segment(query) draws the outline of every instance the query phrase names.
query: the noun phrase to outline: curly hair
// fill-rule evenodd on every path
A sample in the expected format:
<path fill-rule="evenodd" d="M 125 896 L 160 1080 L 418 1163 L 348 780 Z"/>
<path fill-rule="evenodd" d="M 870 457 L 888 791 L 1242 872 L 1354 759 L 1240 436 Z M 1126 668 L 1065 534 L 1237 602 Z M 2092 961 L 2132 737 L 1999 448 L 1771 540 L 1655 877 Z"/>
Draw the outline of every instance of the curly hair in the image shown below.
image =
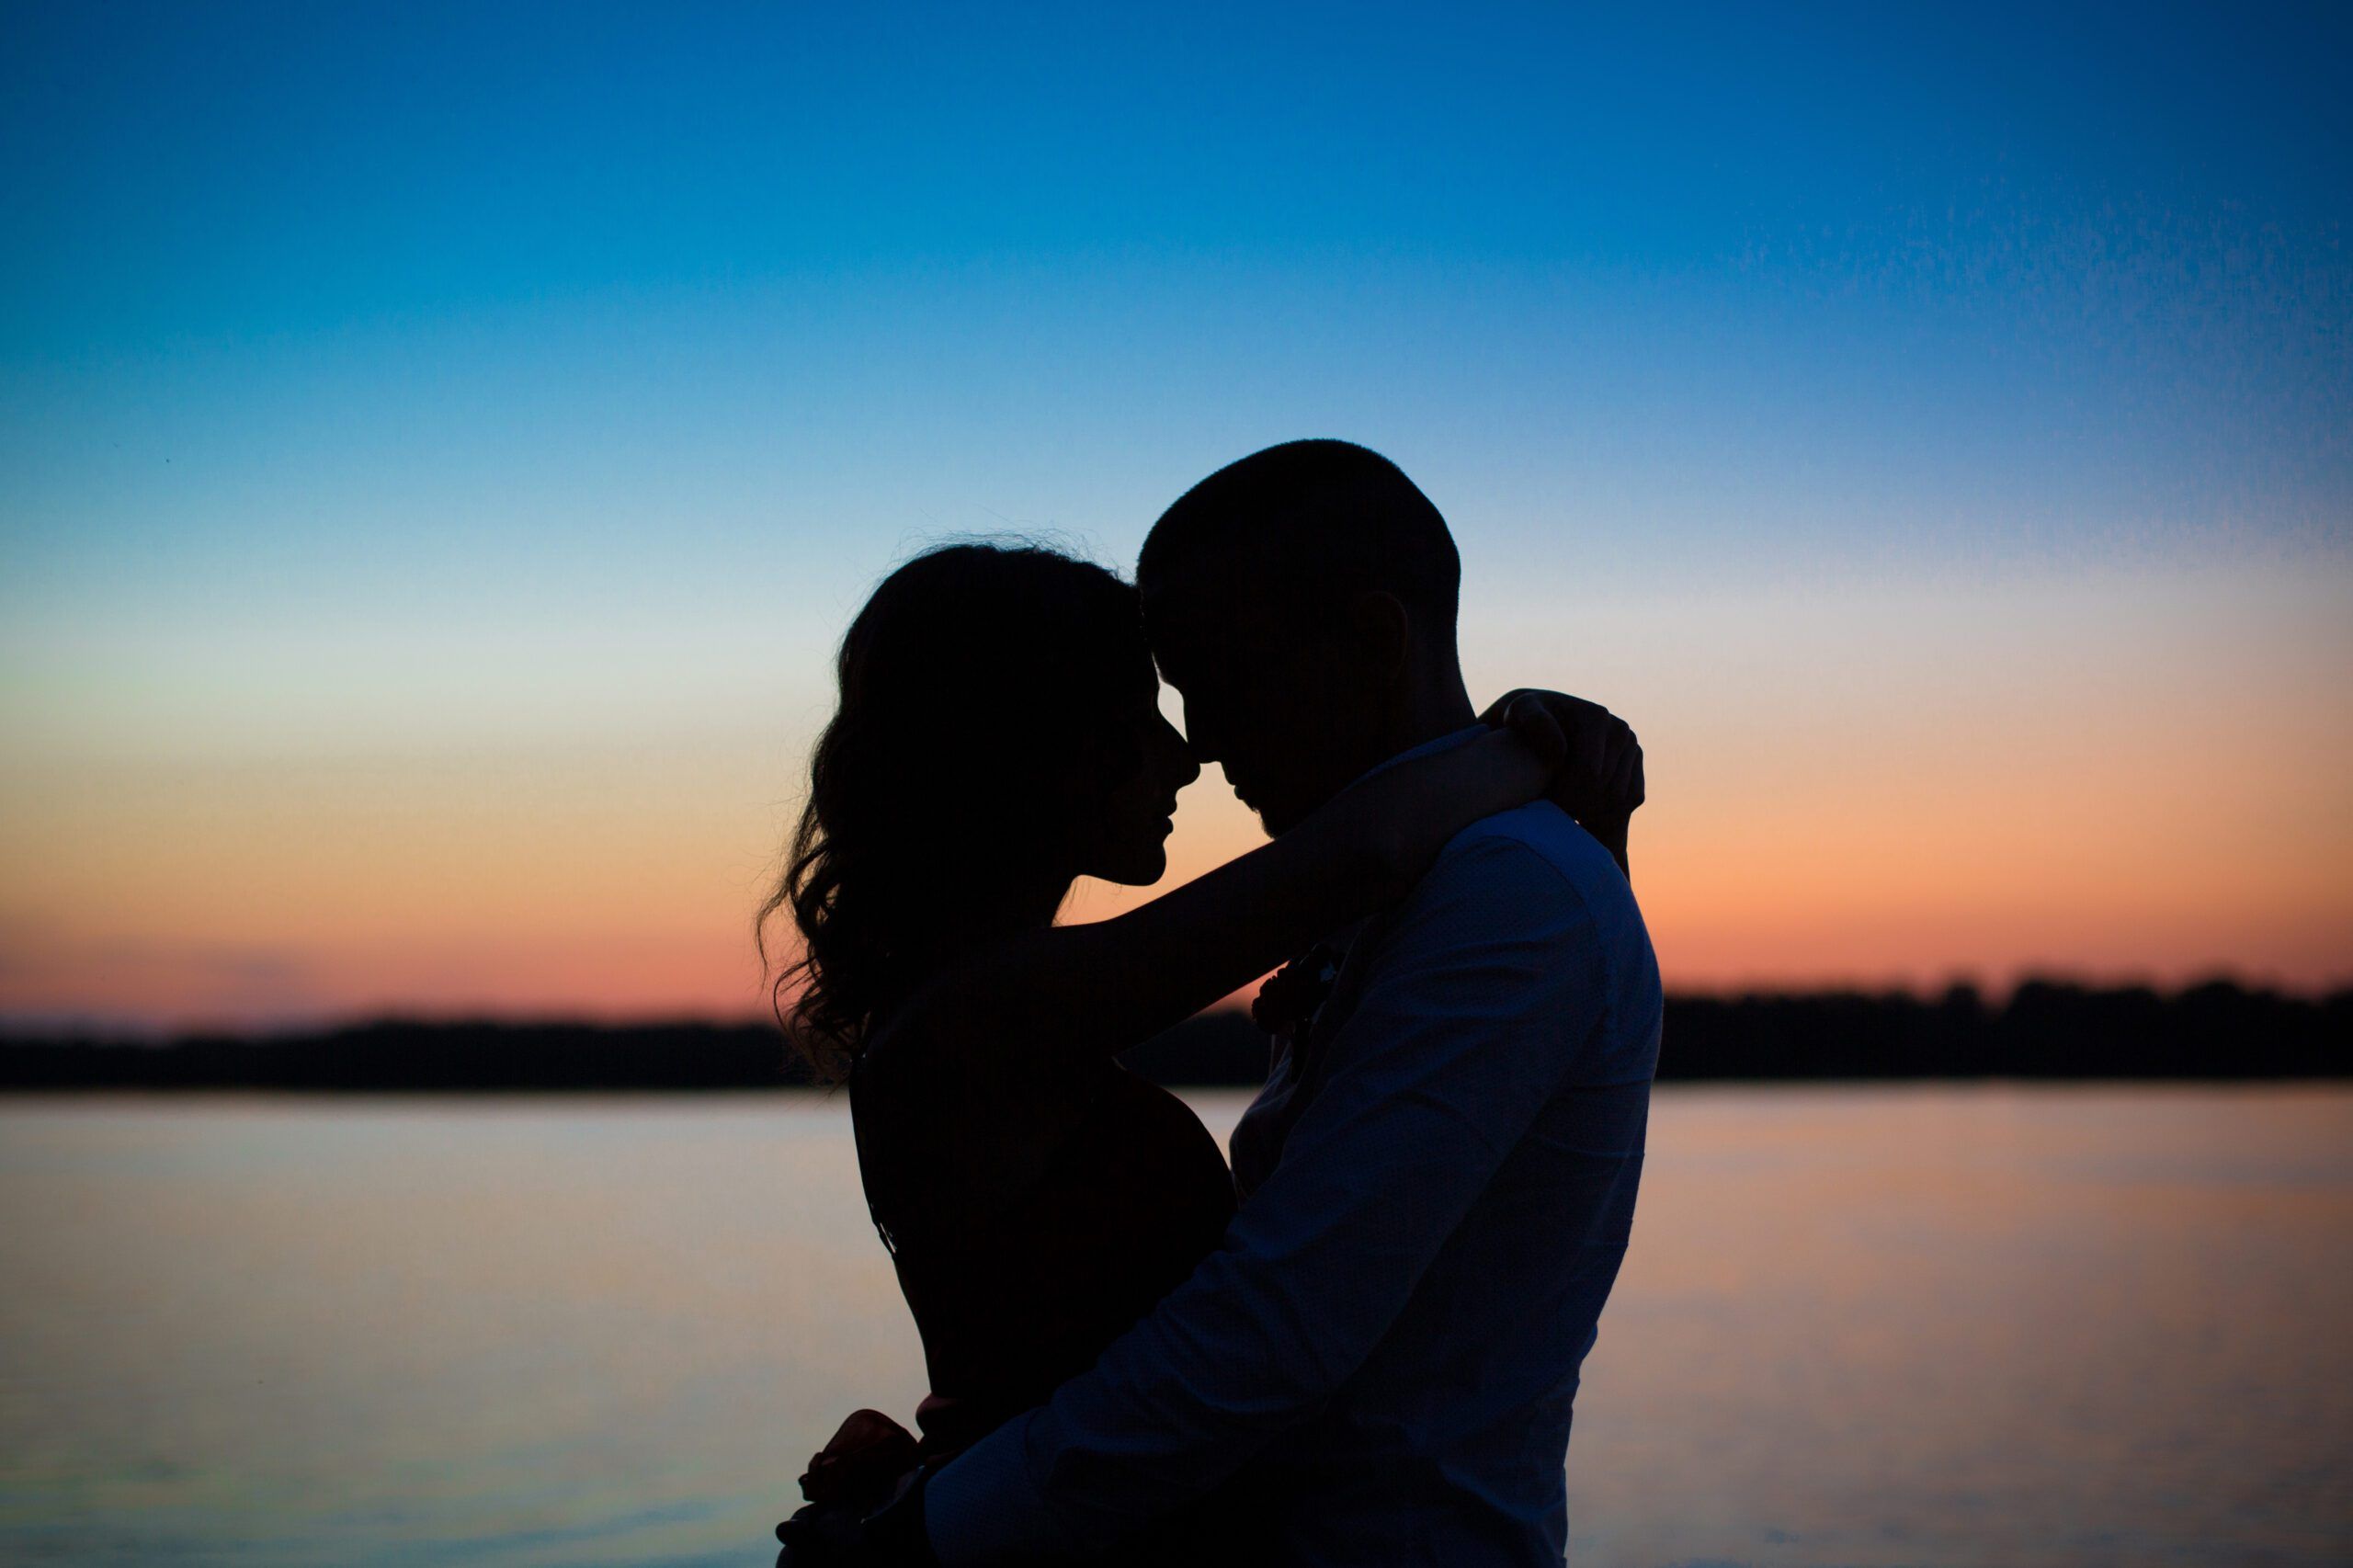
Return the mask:
<path fill-rule="evenodd" d="M 1076 874 L 1066 846 L 1076 776 L 1122 700 L 1151 690 L 1154 680 L 1134 589 L 1106 569 L 1039 544 L 965 542 L 938 547 L 904 563 L 884 579 L 847 629 L 837 657 L 838 705 L 811 754 L 809 790 L 778 881 L 756 915 L 755 935 L 765 971 L 771 968 L 767 926 L 779 910 L 789 912 L 801 951 L 770 983 L 779 1022 L 822 1080 L 844 1077 L 878 1024 L 941 965 L 975 943 L 1020 926 L 1050 924 Z"/>

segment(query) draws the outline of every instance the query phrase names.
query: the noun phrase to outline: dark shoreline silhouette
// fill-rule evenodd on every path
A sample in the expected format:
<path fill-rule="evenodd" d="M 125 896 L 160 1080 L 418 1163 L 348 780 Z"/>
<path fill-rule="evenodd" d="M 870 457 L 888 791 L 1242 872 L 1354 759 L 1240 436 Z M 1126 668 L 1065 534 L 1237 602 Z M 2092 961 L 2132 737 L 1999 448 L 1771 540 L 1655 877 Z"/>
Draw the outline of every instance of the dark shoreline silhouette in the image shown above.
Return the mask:
<path fill-rule="evenodd" d="M 2143 1080 L 2319 1079 L 2353 1077 L 2353 989 L 2308 998 L 2215 981 L 2171 993 L 2030 980 L 2000 1003 L 1963 985 L 1937 995 L 1853 992 L 1669 996 L 1666 1006 L 1662 1081 Z M 640 1024 L 389 1018 L 274 1037 L 190 1032 L 161 1043 L 70 1036 L 0 1038 L 0 1092 L 123 1090 L 460 1092 L 739 1090 L 805 1085 L 810 1081 L 769 1022 Z M 1129 1065 L 1159 1083 L 1189 1086 L 1256 1086 L 1265 1071 L 1266 1041 L 1244 1012 L 1222 1009 L 1199 1016 L 1130 1053 Z"/>

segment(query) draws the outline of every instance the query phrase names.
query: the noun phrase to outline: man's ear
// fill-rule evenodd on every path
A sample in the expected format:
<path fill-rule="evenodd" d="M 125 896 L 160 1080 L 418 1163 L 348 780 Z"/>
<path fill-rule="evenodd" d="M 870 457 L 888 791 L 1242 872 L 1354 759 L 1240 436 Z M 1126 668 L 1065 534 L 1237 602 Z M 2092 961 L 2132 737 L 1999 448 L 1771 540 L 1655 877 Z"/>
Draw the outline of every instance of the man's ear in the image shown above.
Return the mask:
<path fill-rule="evenodd" d="M 1356 595 L 1349 605 L 1347 623 L 1369 674 L 1384 686 L 1403 677 L 1411 637 L 1411 617 L 1399 597 L 1385 591 L 1370 590 Z"/>

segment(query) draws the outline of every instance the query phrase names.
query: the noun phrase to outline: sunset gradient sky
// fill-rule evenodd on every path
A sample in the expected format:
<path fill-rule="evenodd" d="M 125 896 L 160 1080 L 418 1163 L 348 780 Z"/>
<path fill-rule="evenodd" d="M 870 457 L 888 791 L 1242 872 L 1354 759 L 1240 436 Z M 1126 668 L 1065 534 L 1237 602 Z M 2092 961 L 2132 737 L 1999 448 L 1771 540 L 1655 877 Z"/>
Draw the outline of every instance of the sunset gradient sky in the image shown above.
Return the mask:
<path fill-rule="evenodd" d="M 828 707 L 829 650 L 872 582 L 907 551 L 951 533 L 1041 531 L 1125 569 L 1157 511 L 1211 468 L 1279 438 L 1344 435 L 1394 456 L 1447 513 L 1463 551 L 1463 645 L 1476 699 L 1518 683 L 1563 686 L 1627 713 L 1646 741 L 1654 801 L 1636 824 L 1636 882 L 1671 985 L 2006 982 L 2028 971 L 2175 981 L 2220 971 L 2307 987 L 2353 980 L 2353 31 L 2342 9 L 1863 7 L 1631 20 L 1561 7 L 100 7 L 10 6 L 0 64 L 0 1021 L 288 1021 L 368 1012 L 745 1013 L 759 1003 L 747 927 Z M 1256 842 L 1214 770 L 1181 803 L 1178 876 Z M 1077 916 L 1121 908 L 1127 894 L 1083 887 Z"/>

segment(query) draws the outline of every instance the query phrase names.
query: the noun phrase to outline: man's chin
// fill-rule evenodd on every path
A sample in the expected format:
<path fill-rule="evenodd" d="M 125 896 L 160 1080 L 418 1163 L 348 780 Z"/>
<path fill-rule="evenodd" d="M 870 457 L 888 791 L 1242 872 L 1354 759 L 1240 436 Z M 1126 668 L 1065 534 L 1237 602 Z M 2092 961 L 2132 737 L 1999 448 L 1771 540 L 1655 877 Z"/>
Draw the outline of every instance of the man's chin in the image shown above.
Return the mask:
<path fill-rule="evenodd" d="M 1261 823 L 1263 829 L 1269 838 L 1277 836 L 1297 825 L 1308 813 L 1296 810 L 1267 806 L 1268 807 L 1252 807 Z"/>
<path fill-rule="evenodd" d="M 1313 812 L 1313 805 L 1292 800 L 1277 799 L 1269 801 L 1258 790 L 1245 790 L 1236 788 L 1236 799 L 1257 817 L 1268 837 L 1276 836 L 1297 825 Z"/>

